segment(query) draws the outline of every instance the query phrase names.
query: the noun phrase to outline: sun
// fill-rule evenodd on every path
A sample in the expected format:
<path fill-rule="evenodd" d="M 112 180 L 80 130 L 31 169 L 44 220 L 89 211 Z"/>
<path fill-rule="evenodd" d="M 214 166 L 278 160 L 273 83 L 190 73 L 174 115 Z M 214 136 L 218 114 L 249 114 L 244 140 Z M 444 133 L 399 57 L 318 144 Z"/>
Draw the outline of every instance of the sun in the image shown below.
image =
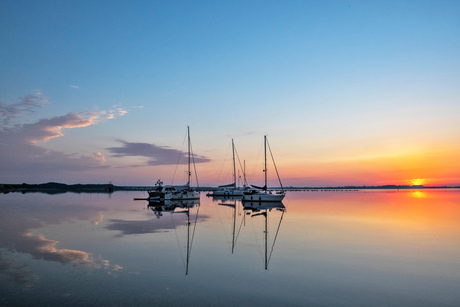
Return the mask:
<path fill-rule="evenodd" d="M 420 179 L 415 179 L 409 180 L 410 184 L 413 185 L 424 185 L 422 184 L 426 183 L 427 180 L 426 179 L 422 179 L 418 178 Z"/>

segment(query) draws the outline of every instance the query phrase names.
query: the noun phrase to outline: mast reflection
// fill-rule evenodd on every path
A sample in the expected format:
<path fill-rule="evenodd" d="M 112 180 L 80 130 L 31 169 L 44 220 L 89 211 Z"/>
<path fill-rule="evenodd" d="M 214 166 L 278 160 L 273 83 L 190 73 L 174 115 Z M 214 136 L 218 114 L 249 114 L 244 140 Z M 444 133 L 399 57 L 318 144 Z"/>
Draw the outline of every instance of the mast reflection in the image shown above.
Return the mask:
<path fill-rule="evenodd" d="M 225 202 L 225 199 L 223 202 L 219 203 L 219 206 L 224 206 L 228 207 L 233 208 L 233 217 L 232 240 L 231 251 L 232 249 L 232 254 L 234 253 L 234 249 L 236 244 L 236 241 L 238 236 L 236 233 L 236 219 L 237 213 L 236 215 L 237 207 L 237 198 L 231 198 L 234 200 L 230 201 L 229 200 L 231 199 L 227 198 Z M 244 220 L 244 215 L 243 218 L 239 227 L 238 234 L 239 234 L 242 225 Z M 240 202 L 241 204 L 241 198 L 239 198 Z"/>
<path fill-rule="evenodd" d="M 189 200 L 176 200 L 154 201 L 149 201 L 148 208 L 152 210 L 157 218 L 162 217 L 164 212 L 168 212 L 171 214 L 186 214 L 187 237 L 185 267 L 185 274 L 188 275 L 191 252 L 197 223 L 200 206 L 200 199 L 191 199 Z M 192 208 L 196 208 L 196 212 L 195 217 L 193 223 L 193 230 L 190 229 L 192 224 L 190 218 Z M 177 227 L 174 227 L 175 232 Z M 181 255 L 182 257 L 182 250 Z"/>
<path fill-rule="evenodd" d="M 265 220 L 264 239 L 264 243 L 265 249 L 264 258 L 265 270 L 268 270 L 268 265 L 272 255 L 283 217 L 286 209 L 282 202 L 244 202 L 243 205 L 244 210 L 247 211 L 246 215 L 251 215 L 251 217 L 263 216 Z M 271 247 L 270 254 L 268 254 L 268 215 L 272 210 L 276 210 L 282 212 L 275 235 L 273 239 L 273 243 Z"/>

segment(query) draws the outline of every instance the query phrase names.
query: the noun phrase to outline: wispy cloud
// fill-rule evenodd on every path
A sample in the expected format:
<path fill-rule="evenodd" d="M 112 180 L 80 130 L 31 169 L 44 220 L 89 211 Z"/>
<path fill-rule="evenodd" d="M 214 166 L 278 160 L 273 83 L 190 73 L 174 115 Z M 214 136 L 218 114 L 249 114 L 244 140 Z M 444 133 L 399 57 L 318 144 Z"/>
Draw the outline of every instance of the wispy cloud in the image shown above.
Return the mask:
<path fill-rule="evenodd" d="M 70 85 L 71 89 L 72 88 L 78 89 L 80 87 L 76 85 Z"/>
<path fill-rule="evenodd" d="M 48 102 L 39 92 L 21 99 L 17 103 L 9 104 L 0 103 L 0 144 L 0 173 L 28 174 L 68 170 L 88 170 L 94 168 L 106 168 L 104 155 L 99 151 L 89 155 L 70 154 L 59 151 L 46 149 L 41 142 L 64 136 L 66 129 L 82 128 L 97 124 L 126 114 L 125 110 L 119 106 L 111 110 L 74 113 L 43 119 L 30 123 L 22 123 L 24 116 L 34 112 Z"/>
<path fill-rule="evenodd" d="M 7 104 L 1 101 L 0 102 L 0 121 L 3 126 L 11 124 L 12 120 L 20 117 L 25 114 L 29 114 L 33 113 L 38 109 L 42 107 L 49 102 L 48 101 L 47 98 L 43 96 L 41 92 L 38 91 L 33 94 L 28 95 L 19 99 L 19 101 L 15 103 Z"/>
<path fill-rule="evenodd" d="M 35 123 L 22 125 L 17 131 L 21 139 L 34 144 L 38 141 L 46 141 L 56 137 L 64 136 L 63 135 L 62 129 L 67 128 L 67 129 L 85 127 L 96 124 L 100 116 L 99 114 L 86 114 L 68 113 L 67 115 L 40 120 Z"/>
<path fill-rule="evenodd" d="M 116 118 L 122 116 L 126 115 L 129 112 L 124 109 L 124 108 L 117 106 L 115 106 L 114 109 L 107 110 L 101 111 L 99 112 L 101 116 L 101 120 L 107 120 Z"/>
<path fill-rule="evenodd" d="M 158 146 L 154 144 L 144 143 L 134 143 L 128 142 L 121 140 L 117 140 L 123 145 L 119 147 L 111 147 L 106 149 L 111 152 L 113 157 L 122 157 L 133 156 L 144 157 L 149 158 L 147 165 L 155 166 L 160 165 L 174 165 L 178 163 L 178 159 L 180 156 L 184 156 L 186 154 L 180 150 L 172 149 L 166 146 Z M 212 160 L 204 156 L 200 156 L 194 154 L 193 157 L 195 163 L 204 163 L 209 162 Z M 183 161 L 179 163 L 187 163 Z"/>

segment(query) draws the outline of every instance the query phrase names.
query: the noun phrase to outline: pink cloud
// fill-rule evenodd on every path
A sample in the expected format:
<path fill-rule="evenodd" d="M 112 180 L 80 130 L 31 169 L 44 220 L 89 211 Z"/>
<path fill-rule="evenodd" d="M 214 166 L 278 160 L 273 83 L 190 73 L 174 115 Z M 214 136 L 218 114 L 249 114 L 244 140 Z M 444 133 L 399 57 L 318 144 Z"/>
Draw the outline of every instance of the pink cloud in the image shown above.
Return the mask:
<path fill-rule="evenodd" d="M 43 119 L 35 123 L 31 124 L 26 124 L 21 127 L 20 132 L 24 140 L 34 144 L 38 141 L 46 141 L 51 139 L 57 137 L 63 136 L 62 129 L 67 128 L 67 129 L 85 127 L 95 124 L 99 118 L 99 114 L 90 114 L 85 117 L 81 114 L 72 113 L 68 113 L 67 115 L 56 117 L 49 119 Z"/>

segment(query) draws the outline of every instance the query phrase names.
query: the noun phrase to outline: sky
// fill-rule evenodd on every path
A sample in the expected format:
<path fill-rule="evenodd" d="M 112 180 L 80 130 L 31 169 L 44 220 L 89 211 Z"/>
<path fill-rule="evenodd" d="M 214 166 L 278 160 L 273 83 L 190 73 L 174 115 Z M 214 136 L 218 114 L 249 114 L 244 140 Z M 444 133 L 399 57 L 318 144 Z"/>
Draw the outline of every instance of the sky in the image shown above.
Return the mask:
<path fill-rule="evenodd" d="M 320 186 L 412 184 L 460 186 L 460 1 L 89 1 L 0 1 L 0 183 L 112 183 L 116 185 L 153 185 L 159 178 L 166 184 L 186 183 L 187 129 L 189 125 L 196 172 L 191 185 L 214 186 L 232 182 L 232 138 L 239 158 L 238 177 L 245 175 L 250 184 L 263 185 L 263 135 L 267 136 L 282 183 L 286 186 Z M 268 163 L 269 186 L 278 186 L 274 164 Z"/>

